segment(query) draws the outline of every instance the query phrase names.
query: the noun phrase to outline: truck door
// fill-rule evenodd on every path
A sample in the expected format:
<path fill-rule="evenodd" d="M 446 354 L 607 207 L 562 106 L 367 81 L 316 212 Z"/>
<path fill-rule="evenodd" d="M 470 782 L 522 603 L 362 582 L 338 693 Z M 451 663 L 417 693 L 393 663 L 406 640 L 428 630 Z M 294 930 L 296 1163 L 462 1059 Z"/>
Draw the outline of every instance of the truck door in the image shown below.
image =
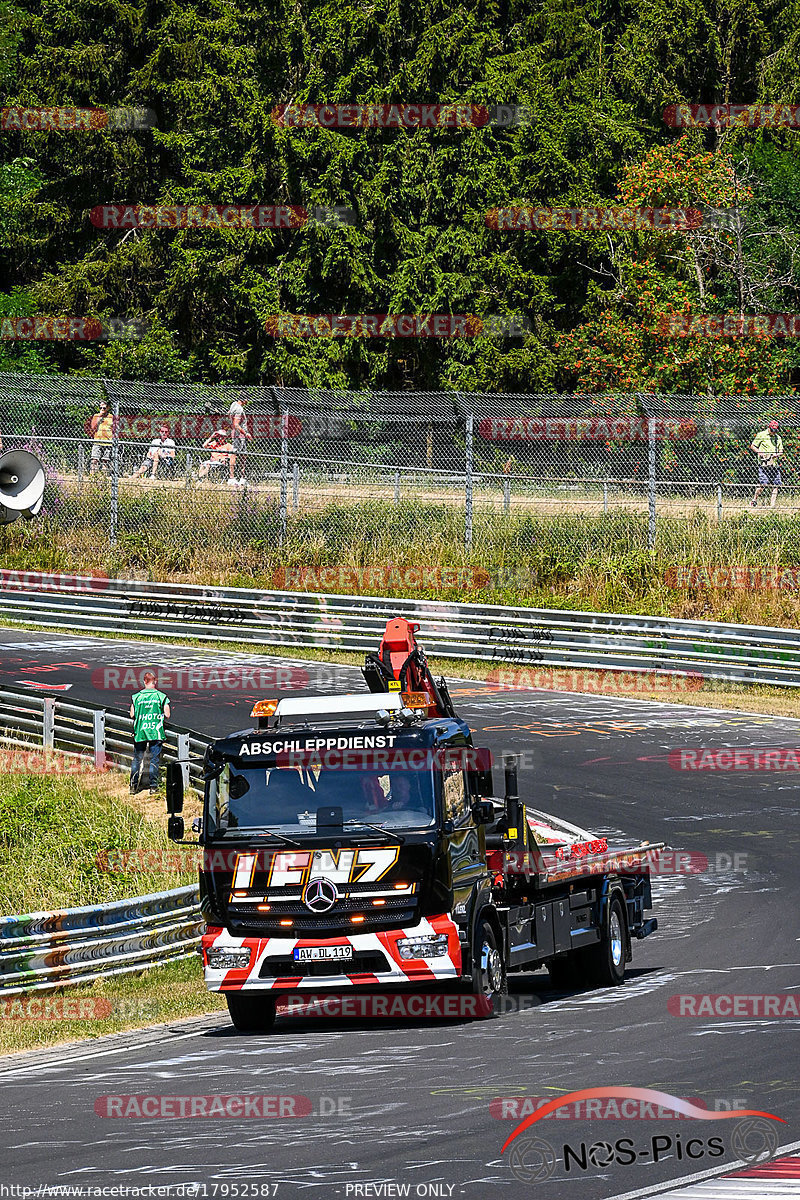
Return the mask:
<path fill-rule="evenodd" d="M 457 762 L 448 762 L 446 757 L 441 772 L 442 806 L 446 830 L 451 830 L 447 836 L 447 849 L 455 905 L 467 903 L 476 884 L 486 876 L 487 870 L 485 856 L 483 829 L 475 826 L 471 816 L 471 801 L 460 755 L 456 755 Z"/>

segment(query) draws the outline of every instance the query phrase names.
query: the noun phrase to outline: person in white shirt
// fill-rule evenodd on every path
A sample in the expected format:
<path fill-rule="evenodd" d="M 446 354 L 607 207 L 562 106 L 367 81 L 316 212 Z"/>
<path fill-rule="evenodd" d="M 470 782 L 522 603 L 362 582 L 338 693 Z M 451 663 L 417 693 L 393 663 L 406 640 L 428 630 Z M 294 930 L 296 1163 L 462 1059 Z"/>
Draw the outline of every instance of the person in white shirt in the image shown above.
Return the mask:
<path fill-rule="evenodd" d="M 246 453 L 247 442 L 251 440 L 251 435 L 248 429 L 247 418 L 244 407 L 245 396 L 231 404 L 229 411 L 232 430 L 232 444 L 234 452 L 229 458 L 230 470 L 229 486 L 236 486 L 243 485 L 244 479 L 237 481 L 235 477 L 235 470 L 241 456 Z"/>
<path fill-rule="evenodd" d="M 159 427 L 159 436 L 152 440 L 145 459 L 137 471 L 133 473 L 135 478 L 143 475 L 150 469 L 152 478 L 156 478 L 159 465 L 163 465 L 165 475 L 170 476 L 174 475 L 175 459 L 175 442 L 169 435 L 169 428 L 166 424 Z"/>

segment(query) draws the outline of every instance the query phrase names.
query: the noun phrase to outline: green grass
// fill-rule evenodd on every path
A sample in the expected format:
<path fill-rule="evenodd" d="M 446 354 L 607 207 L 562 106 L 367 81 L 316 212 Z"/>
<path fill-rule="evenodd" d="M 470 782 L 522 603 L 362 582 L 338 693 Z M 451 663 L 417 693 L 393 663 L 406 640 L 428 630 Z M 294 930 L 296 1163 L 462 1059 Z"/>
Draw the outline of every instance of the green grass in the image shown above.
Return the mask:
<path fill-rule="evenodd" d="M 68 529 L 55 520 L 13 525 L 0 531 L 0 564 L 8 569 L 74 572 L 104 571 L 110 576 L 281 590 L 292 571 L 312 571 L 303 590 L 403 596 L 519 606 L 631 612 L 794 626 L 797 618 L 797 591 L 670 587 L 665 573 L 678 566 L 756 566 L 767 568 L 800 566 L 800 517 L 762 511 L 726 516 L 720 524 L 699 507 L 688 516 L 659 518 L 655 552 L 647 551 L 647 520 L 642 511 L 615 511 L 601 515 L 475 512 L 473 548 L 464 549 L 462 512 L 446 504 L 407 500 L 396 506 L 372 502 L 332 503 L 321 509 L 290 516 L 286 543 L 279 547 L 274 503 L 212 494 L 154 492 L 128 498 L 122 506 L 118 546 L 108 547 L 105 508 L 83 508 Z M 472 571 L 475 585 L 441 578 L 433 572 Z M 422 571 L 421 584 L 406 582 L 409 567 Z M 352 571 L 378 572 L 359 584 Z M 321 568 L 334 571 L 327 582 L 318 580 Z"/>
<path fill-rule="evenodd" d="M 115 774 L 57 775 L 59 757 L 54 755 L 52 773 L 41 774 L 6 769 L 0 775 L 0 914 L 13 914 L 95 904 L 177 887 L 196 881 L 196 871 L 121 871 L 107 869 L 120 863 L 119 851 L 134 849 L 169 851 L 174 848 L 164 833 L 165 818 L 159 823 L 125 802 L 125 781 Z"/>

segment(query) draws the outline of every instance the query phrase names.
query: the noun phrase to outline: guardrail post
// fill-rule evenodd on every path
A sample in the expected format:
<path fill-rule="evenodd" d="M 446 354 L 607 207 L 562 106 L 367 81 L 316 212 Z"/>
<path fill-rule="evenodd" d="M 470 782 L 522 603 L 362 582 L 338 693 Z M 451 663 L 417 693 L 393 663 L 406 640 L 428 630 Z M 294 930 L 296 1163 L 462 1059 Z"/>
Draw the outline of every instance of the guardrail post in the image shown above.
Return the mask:
<path fill-rule="evenodd" d="M 188 790 L 190 786 L 189 757 L 190 750 L 188 733 L 176 733 L 177 751 L 177 760 L 181 766 L 182 772 L 184 789 Z"/>
<path fill-rule="evenodd" d="M 55 722 L 55 707 L 56 701 L 54 697 L 45 697 L 43 703 L 43 725 L 42 742 L 44 751 L 53 750 L 54 746 Z"/>
<path fill-rule="evenodd" d="M 648 495 L 648 549 L 653 550 L 655 546 L 656 530 L 656 420 L 651 416 L 648 420 L 648 458 L 649 472 Z"/>
<path fill-rule="evenodd" d="M 474 439 L 473 435 L 474 421 L 472 411 L 466 415 L 466 443 L 465 466 L 465 547 L 470 548 L 473 542 L 473 469 Z"/>
<path fill-rule="evenodd" d="M 299 465 L 296 461 L 293 465 L 293 511 L 297 512 L 299 508 L 299 482 L 300 474 Z"/>
<path fill-rule="evenodd" d="M 717 485 L 717 518 L 719 524 L 722 519 L 722 490 L 721 485 Z"/>
<path fill-rule="evenodd" d="M 94 766 L 96 770 L 103 770 L 106 766 L 106 753 L 105 720 L 106 715 L 104 710 L 93 710 L 92 714 L 93 720 L 93 748 Z"/>

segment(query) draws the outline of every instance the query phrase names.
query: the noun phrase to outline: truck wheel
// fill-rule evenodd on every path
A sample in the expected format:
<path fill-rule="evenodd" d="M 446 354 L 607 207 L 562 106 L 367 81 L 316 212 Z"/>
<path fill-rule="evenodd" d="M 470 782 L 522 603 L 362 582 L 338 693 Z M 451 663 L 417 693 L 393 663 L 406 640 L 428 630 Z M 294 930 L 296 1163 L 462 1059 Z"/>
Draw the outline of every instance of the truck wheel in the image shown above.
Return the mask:
<path fill-rule="evenodd" d="M 618 895 L 614 895 L 608 905 L 600 943 L 585 949 L 582 965 L 584 980 L 588 986 L 594 987 L 617 986 L 623 982 L 625 971 L 626 920 L 623 905 Z"/>
<path fill-rule="evenodd" d="M 275 1001 L 270 997 L 256 994 L 226 993 L 226 1000 L 233 1025 L 240 1032 L 265 1032 L 272 1028 L 275 1020 Z"/>
<path fill-rule="evenodd" d="M 492 926 L 487 920 L 483 919 L 477 925 L 473 946 L 472 965 L 472 989 L 474 993 L 493 1001 L 507 990 L 506 972 L 501 953 L 498 947 L 496 934 Z"/>

